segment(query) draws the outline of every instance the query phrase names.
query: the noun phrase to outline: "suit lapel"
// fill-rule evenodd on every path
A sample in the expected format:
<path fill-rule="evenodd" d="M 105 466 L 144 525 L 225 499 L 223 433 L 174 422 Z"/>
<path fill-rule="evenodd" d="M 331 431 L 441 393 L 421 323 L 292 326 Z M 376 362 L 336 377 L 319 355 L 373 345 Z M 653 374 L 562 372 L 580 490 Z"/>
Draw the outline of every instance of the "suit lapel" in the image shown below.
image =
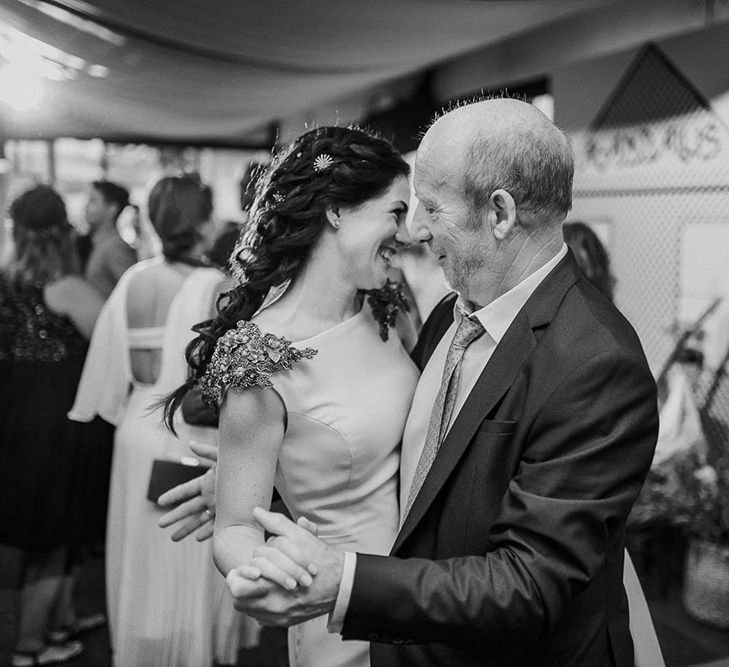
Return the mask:
<path fill-rule="evenodd" d="M 538 343 L 532 330 L 549 324 L 566 292 L 578 280 L 579 272 L 570 251 L 567 256 L 560 262 L 535 291 L 514 320 L 495 350 L 466 400 L 440 448 L 424 482 L 396 539 L 391 553 L 396 552 L 420 521 L 468 447 L 480 424 L 509 389 L 524 363 Z"/>

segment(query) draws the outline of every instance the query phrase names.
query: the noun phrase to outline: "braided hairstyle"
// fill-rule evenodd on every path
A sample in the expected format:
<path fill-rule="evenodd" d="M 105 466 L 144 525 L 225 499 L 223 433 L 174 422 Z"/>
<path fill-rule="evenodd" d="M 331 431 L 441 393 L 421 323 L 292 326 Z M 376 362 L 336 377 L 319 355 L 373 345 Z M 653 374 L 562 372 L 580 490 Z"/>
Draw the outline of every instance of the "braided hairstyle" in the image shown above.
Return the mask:
<path fill-rule="evenodd" d="M 194 326 L 198 335 L 186 348 L 186 357 L 190 372 L 188 380 L 165 400 L 165 424 L 173 431 L 173 418 L 184 397 L 205 373 L 218 339 L 242 320 L 249 320 L 260 307 L 269 290 L 297 277 L 326 226 L 326 212 L 337 207 L 356 207 L 383 194 L 399 176 L 409 174 L 409 166 L 390 143 L 360 129 L 345 127 L 322 127 L 304 133 L 277 155 L 257 181 L 255 197 L 248 222 L 230 259 L 231 272 L 237 279 L 237 285 L 217 299 L 217 317 Z"/>

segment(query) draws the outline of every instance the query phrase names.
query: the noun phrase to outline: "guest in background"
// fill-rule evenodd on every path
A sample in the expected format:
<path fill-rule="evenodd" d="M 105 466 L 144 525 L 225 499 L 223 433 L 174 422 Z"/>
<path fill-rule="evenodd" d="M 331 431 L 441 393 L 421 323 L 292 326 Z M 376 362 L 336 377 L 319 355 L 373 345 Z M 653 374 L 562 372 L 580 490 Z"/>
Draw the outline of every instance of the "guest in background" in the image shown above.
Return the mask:
<path fill-rule="evenodd" d="M 19 600 L 18 633 L 11 659 L 13 667 L 64 662 L 81 653 L 83 646 L 66 632 L 59 633 L 57 626 L 78 625 L 63 584 L 69 569 L 69 546 L 76 541 L 84 516 L 77 511 L 78 432 L 66 417 L 80 376 L 90 335 L 103 302 L 96 289 L 81 277 L 73 230 L 68 221 L 63 200 L 51 187 L 37 186 L 21 195 L 11 206 L 14 247 L 10 262 L 0 274 L 0 432 L 0 502 L 0 543 L 22 549 L 22 569 Z"/>
<path fill-rule="evenodd" d="M 615 279 L 611 271 L 609 255 L 598 236 L 591 227 L 580 220 L 563 224 L 563 235 L 565 241 L 570 247 L 581 270 L 592 284 L 605 296 L 611 300 L 614 300 Z"/>
<path fill-rule="evenodd" d="M 636 667 L 663 667 L 662 655 L 647 603 L 631 557 L 626 550 L 624 567 L 623 582 L 626 589 L 630 611 L 630 631 L 633 639 Z M 579 267 L 588 279 L 603 295 L 613 301 L 614 295 L 615 279 L 611 271 L 609 255 L 596 233 L 585 222 L 576 221 L 563 224 L 563 238 L 572 251 Z"/>
<path fill-rule="evenodd" d="M 85 209 L 86 220 L 91 230 L 92 249 L 85 270 L 86 277 L 98 290 L 104 298 L 108 297 L 122 274 L 137 261 L 136 251 L 121 237 L 117 228 L 117 220 L 120 214 L 129 203 L 129 193 L 125 188 L 115 183 L 101 180 L 93 182 Z"/>
<path fill-rule="evenodd" d="M 217 444 L 217 429 L 178 423 L 179 439 L 164 429 L 159 413 L 150 410 L 154 403 L 185 380 L 184 350 L 192 335 L 192 324 L 209 318 L 223 274 L 203 261 L 213 236 L 211 190 L 194 175 L 163 177 L 151 191 L 148 204 L 149 217 L 162 243 L 163 256 L 138 263 L 124 274 L 102 310 L 92 341 L 71 418 L 86 422 L 98 415 L 116 427 L 108 517 L 106 577 L 110 631 L 115 666 L 196 667 L 213 663 L 236 663 L 240 620 L 213 565 L 210 543 L 173 544 L 156 526 L 161 511 L 146 497 L 153 461 L 163 459 L 177 462 L 191 456 L 190 442 Z"/>

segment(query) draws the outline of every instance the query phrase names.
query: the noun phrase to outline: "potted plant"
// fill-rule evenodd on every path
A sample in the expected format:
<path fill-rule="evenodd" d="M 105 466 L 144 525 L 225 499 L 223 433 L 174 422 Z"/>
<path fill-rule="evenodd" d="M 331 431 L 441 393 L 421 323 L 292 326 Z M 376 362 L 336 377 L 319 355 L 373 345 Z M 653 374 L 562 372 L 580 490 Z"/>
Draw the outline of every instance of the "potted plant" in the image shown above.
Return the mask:
<path fill-rule="evenodd" d="M 721 628 L 729 628 L 729 442 L 726 438 L 713 439 L 709 442 L 693 443 L 690 448 L 675 453 L 671 458 L 652 468 L 631 514 L 629 525 L 636 527 L 667 525 L 678 527 L 688 539 L 688 548 L 685 561 L 683 599 L 687 611 L 697 619 Z"/>

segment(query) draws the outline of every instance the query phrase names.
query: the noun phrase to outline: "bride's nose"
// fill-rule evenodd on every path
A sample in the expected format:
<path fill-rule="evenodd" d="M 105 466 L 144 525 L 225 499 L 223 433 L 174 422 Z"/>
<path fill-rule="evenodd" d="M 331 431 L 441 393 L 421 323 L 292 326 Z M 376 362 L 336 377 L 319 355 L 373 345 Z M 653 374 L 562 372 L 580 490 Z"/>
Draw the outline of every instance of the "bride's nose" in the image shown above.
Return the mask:
<path fill-rule="evenodd" d="M 402 216 L 402 219 L 399 221 L 396 233 L 395 234 L 395 241 L 401 246 L 407 247 L 413 243 L 413 239 L 411 237 L 405 221 L 405 216 Z"/>

